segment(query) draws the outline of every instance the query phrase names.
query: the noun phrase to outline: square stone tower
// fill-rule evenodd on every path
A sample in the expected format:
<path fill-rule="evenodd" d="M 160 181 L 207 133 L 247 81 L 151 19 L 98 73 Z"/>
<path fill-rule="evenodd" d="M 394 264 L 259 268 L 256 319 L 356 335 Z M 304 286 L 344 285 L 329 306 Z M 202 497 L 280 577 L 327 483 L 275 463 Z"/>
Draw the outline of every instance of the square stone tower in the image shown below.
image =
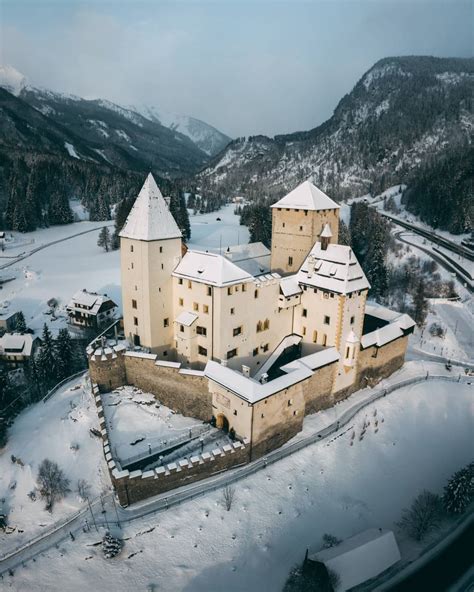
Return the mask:
<path fill-rule="evenodd" d="M 309 181 L 305 181 L 276 203 L 272 205 L 272 235 L 271 258 L 271 269 L 282 274 L 296 273 L 315 243 L 321 240 L 321 233 L 328 223 L 332 234 L 332 243 L 338 243 L 339 217 L 339 207 L 335 202 Z"/>
<path fill-rule="evenodd" d="M 165 351 L 172 349 L 173 337 L 173 287 L 171 274 L 180 261 L 182 249 L 181 232 L 169 209 L 168 204 L 162 195 L 153 177 L 150 172 L 141 190 L 120 234 L 121 258 L 122 300 L 125 335 L 132 345 L 140 346 L 150 349 L 152 353 L 164 354 Z"/>

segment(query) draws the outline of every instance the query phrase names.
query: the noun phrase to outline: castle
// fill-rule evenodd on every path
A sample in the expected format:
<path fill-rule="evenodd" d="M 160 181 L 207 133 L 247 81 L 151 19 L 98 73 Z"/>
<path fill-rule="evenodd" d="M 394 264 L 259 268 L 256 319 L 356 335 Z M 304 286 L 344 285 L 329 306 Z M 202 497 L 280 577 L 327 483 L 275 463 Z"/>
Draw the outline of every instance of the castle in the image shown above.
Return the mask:
<path fill-rule="evenodd" d="M 100 347 L 89 351 L 91 377 L 101 390 L 107 390 L 128 382 L 152 392 L 165 404 L 185 414 L 205 419 L 215 418 L 217 427 L 233 431 L 240 440 L 250 442 L 252 459 L 282 444 L 301 430 L 304 416 L 332 405 L 357 390 L 386 377 L 403 364 L 409 333 L 413 332 L 414 322 L 408 316 L 367 304 L 369 283 L 351 248 L 338 244 L 339 206 L 309 181 L 304 182 L 272 206 L 272 245 L 270 251 L 261 243 L 224 247 L 221 253 L 187 250 L 178 227 L 151 173 L 142 188 L 120 234 L 124 333 L 129 343 L 128 349 Z"/>

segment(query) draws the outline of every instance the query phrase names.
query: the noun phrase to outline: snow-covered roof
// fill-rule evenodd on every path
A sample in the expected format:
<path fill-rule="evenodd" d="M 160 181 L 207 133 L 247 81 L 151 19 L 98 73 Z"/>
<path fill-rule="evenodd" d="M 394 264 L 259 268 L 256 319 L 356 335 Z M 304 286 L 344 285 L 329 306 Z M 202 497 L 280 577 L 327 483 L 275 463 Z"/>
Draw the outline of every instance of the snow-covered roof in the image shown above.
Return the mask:
<path fill-rule="evenodd" d="M 182 234 L 167 205 L 151 173 L 150 172 L 133 206 L 122 230 L 119 237 L 146 241 L 159 240 L 177 238 L 181 238 Z"/>
<path fill-rule="evenodd" d="M 310 560 L 322 563 L 329 569 L 335 572 L 340 577 L 336 588 L 336 592 L 343 592 L 368 580 L 378 575 L 399 561 L 401 557 L 395 537 L 391 530 L 372 528 L 345 540 L 338 545 L 321 551 L 311 556 Z"/>
<path fill-rule="evenodd" d="M 329 223 L 326 223 L 320 236 L 326 238 L 331 238 L 333 235 Z"/>
<path fill-rule="evenodd" d="M 86 290 L 80 290 L 74 294 L 66 307 L 67 311 L 73 311 L 77 310 L 84 311 L 84 306 L 89 314 L 96 315 L 104 303 L 111 302 L 114 307 L 118 306 L 106 295 L 102 295 L 94 292 L 89 292 Z"/>
<path fill-rule="evenodd" d="M 338 209 L 339 205 L 330 198 L 322 191 L 308 180 L 301 184 L 277 202 L 270 207 L 275 208 L 283 208 L 309 210 L 314 211 L 332 209 Z"/>
<path fill-rule="evenodd" d="M 235 263 L 242 269 L 255 277 L 269 272 L 271 268 L 270 263 L 271 251 L 261 242 L 246 244 L 226 247 L 228 248 L 222 253 L 226 258 Z"/>
<path fill-rule="evenodd" d="M 253 279 L 252 275 L 230 261 L 224 256 L 213 253 L 188 250 L 173 272 L 174 276 L 193 280 L 220 287 L 236 283 L 249 281 Z"/>
<path fill-rule="evenodd" d="M 360 341 L 359 339 L 353 330 L 351 330 L 346 340 L 347 343 L 357 343 Z"/>
<path fill-rule="evenodd" d="M 326 249 L 322 249 L 321 242 L 316 242 L 297 274 L 298 281 L 303 284 L 342 294 L 347 294 L 356 291 L 368 289 L 370 285 L 350 246 L 335 244 L 329 244 Z"/>
<path fill-rule="evenodd" d="M 31 354 L 34 342 L 37 338 L 30 334 L 5 333 L 0 339 L 0 354 L 5 355 L 10 355 L 8 354 L 17 355 L 30 356 Z"/>
<path fill-rule="evenodd" d="M 388 323 L 383 326 L 378 328 L 373 331 L 362 336 L 361 341 L 361 347 L 366 348 L 374 345 L 380 347 L 404 335 L 406 331 L 414 327 L 416 322 L 407 314 L 394 311 L 382 306 L 377 306 L 367 304 L 365 310 L 365 314 L 379 319 Z"/>
<path fill-rule="evenodd" d="M 176 323 L 181 324 L 188 327 L 192 325 L 196 320 L 199 317 L 196 314 L 188 311 L 182 311 L 175 320 Z"/>
<path fill-rule="evenodd" d="M 314 370 L 335 362 L 339 360 L 340 356 L 336 348 L 334 347 L 325 347 L 320 350 L 300 358 L 281 367 L 282 371 L 289 371 L 297 366 L 297 365 L 302 364 L 312 370 Z"/>
<path fill-rule="evenodd" d="M 293 275 L 282 278 L 280 281 L 280 287 L 282 294 L 286 297 L 288 297 L 300 294 L 302 290 L 298 282 L 297 275 Z"/>

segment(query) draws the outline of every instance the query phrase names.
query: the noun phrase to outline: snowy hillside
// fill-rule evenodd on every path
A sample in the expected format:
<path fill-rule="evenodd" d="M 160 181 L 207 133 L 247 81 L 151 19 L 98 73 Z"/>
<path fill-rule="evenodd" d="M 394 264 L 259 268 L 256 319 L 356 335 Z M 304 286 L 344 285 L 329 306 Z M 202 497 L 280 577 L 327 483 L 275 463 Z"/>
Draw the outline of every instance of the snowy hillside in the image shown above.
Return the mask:
<path fill-rule="evenodd" d="M 170 129 L 178 132 L 188 137 L 199 148 L 209 156 L 213 156 L 222 150 L 230 142 L 230 138 L 212 126 L 198 119 L 184 115 L 179 115 L 160 110 L 156 107 L 147 105 L 131 105 L 130 109 L 148 119 L 157 122 Z"/>
<path fill-rule="evenodd" d="M 27 78 L 11 66 L 7 65 L 0 65 L 0 86 L 6 89 L 10 92 L 16 96 L 18 96 L 23 88 L 27 85 Z"/>
<path fill-rule="evenodd" d="M 472 95 L 474 91 L 474 59 L 459 59 L 416 57 L 386 58 L 376 63 L 338 104 L 332 117 L 320 126 L 309 131 L 274 137 L 256 136 L 234 140 L 199 176 L 218 188 L 231 188 L 249 196 L 265 194 L 279 197 L 305 179 L 312 176 L 314 182 L 333 197 L 341 199 L 370 192 L 375 195 L 390 185 L 410 181 L 415 171 L 425 164 L 444 157 L 471 144 L 474 127 L 474 113 L 472 109 Z M 467 202 L 468 196 L 460 198 Z"/>

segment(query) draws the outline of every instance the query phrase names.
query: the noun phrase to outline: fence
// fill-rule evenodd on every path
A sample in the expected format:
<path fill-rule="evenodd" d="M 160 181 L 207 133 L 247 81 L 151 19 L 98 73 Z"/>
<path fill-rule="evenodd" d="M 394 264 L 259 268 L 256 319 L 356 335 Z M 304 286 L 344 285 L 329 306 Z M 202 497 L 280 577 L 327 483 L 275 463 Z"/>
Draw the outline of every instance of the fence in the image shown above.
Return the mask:
<path fill-rule="evenodd" d="M 346 425 L 357 413 L 376 400 L 404 387 L 430 380 L 439 380 L 449 382 L 471 383 L 474 379 L 460 374 L 456 377 L 452 376 L 423 373 L 423 374 L 377 390 L 365 399 L 354 405 L 343 413 L 338 420 L 315 433 L 288 444 L 251 463 L 241 466 L 188 486 L 155 497 L 148 502 L 142 502 L 136 507 L 132 506 L 126 509 L 118 508 L 118 513 L 121 522 L 132 522 L 145 516 L 159 512 L 204 494 L 232 484 L 265 468 L 269 465 L 327 437 Z M 65 538 L 72 532 L 78 532 L 81 528 L 80 519 L 87 516 L 90 508 L 84 508 L 53 529 L 38 536 L 0 558 L 0 575 L 53 546 Z M 106 518 L 96 520 L 97 526 L 108 526 Z M 20 557 L 21 552 L 30 550 L 29 556 Z M 101 502 L 99 497 L 90 506 L 95 507 Z M 108 494 L 105 499 L 111 500 L 114 494 Z M 41 545 L 44 540 L 47 546 Z M 61 538 L 53 537 L 61 534 Z M 115 522 L 113 518 L 108 522 Z M 11 565 L 6 565 L 9 560 Z"/>
<path fill-rule="evenodd" d="M 74 379 L 88 372 L 86 371 L 88 370 L 81 370 L 67 377 L 58 383 L 41 399 L 44 404 L 57 390 L 58 390 L 64 385 Z"/>

